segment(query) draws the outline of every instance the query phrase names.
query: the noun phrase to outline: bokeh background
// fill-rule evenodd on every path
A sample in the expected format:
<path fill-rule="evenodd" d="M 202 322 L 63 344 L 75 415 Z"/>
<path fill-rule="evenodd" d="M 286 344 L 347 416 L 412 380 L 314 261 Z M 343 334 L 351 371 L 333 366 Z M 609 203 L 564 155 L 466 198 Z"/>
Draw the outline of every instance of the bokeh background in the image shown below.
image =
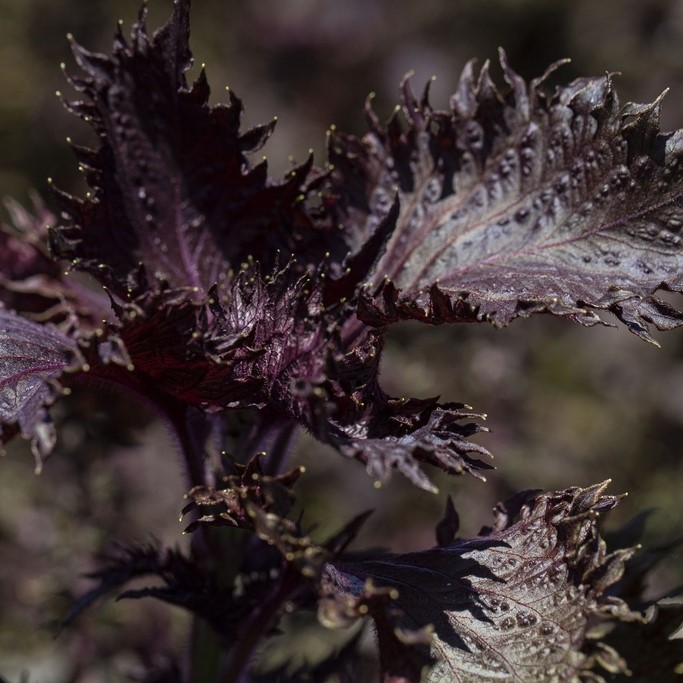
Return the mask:
<path fill-rule="evenodd" d="M 398 552 L 432 546 L 434 529 L 450 492 L 460 513 L 463 535 L 476 534 L 497 500 L 523 488 L 560 488 L 613 478 L 612 491 L 630 493 L 608 522 L 615 527 L 648 508 L 645 543 L 656 545 L 679 535 L 683 529 L 683 331 L 658 336 L 664 348 L 657 350 L 624 331 L 606 327 L 586 329 L 543 316 L 498 331 L 482 325 L 435 328 L 403 323 L 392 330 L 383 359 L 382 380 L 388 393 L 463 401 L 488 414 L 491 433 L 479 438 L 496 455 L 497 469 L 486 482 L 437 478 L 442 492 L 436 497 L 416 490 L 398 476 L 378 492 L 358 464 L 343 460 L 302 436 L 295 457 L 308 466 L 301 488 L 301 502 L 320 539 L 365 508 L 376 508 L 357 545 L 382 545 Z M 194 0 L 192 42 L 196 62 L 206 64 L 216 103 L 228 85 L 245 101 L 247 126 L 278 117 L 277 131 L 265 151 L 275 175 L 312 150 L 323 163 L 325 131 L 333 122 L 341 130 L 361 134 L 365 129 L 361 108 L 369 91 L 376 91 L 375 109 L 386 118 L 397 102 L 397 85 L 405 73 L 413 70 L 416 89 L 434 74 L 433 104 L 444 108 L 467 59 L 494 59 L 499 45 L 504 47 L 514 68 L 527 78 L 539 75 L 553 59 L 572 57 L 558 80 L 621 71 L 616 84 L 623 100 L 650 101 L 670 86 L 663 110 L 663 129 L 683 127 L 683 2 L 674 0 L 464 0 L 454 2 L 387 0 Z M 55 640 L 50 626 L 89 584 L 81 575 L 94 567 L 92 557 L 115 540 L 148 540 L 154 536 L 172 545 L 185 543 L 177 517 L 185 488 L 182 465 L 164 425 L 128 397 L 96 387 L 84 387 L 54 412 L 61 425 L 59 448 L 38 478 L 26 445 L 17 442 L 0 462 L 0 674 L 13 683 L 26 671 L 32 683 L 93 683 L 128 680 L 141 665 L 161 662 L 168 647 L 183 652 L 187 622 L 181 612 L 152 602 L 104 603 Z M 71 31 L 85 47 L 108 52 L 117 19 L 129 26 L 138 12 L 137 0 L 0 0 L 0 194 L 28 203 L 32 189 L 46 195 L 46 177 L 75 192 L 83 188 L 65 138 L 89 142 L 88 129 L 63 111 L 55 90 L 70 94 L 58 65 L 71 66 L 65 34 Z M 679 550 L 652 575 L 652 596 L 683 582 L 683 556 Z M 166 19 L 170 2 L 150 0 L 150 27 Z"/>

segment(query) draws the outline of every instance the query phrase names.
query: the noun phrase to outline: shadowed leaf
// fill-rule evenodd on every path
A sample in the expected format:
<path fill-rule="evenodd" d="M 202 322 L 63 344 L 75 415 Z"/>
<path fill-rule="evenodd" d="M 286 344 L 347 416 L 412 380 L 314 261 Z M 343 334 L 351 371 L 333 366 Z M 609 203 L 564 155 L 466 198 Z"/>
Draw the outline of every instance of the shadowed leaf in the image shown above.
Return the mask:
<path fill-rule="evenodd" d="M 495 525 L 476 538 L 430 550 L 357 563 L 328 566 L 323 576 L 323 596 L 320 604 L 321 618 L 329 625 L 341 625 L 367 613 L 375 619 L 380 649 L 399 634 L 417 633 L 432 625 L 431 654 L 437 660 L 427 680 L 438 682 L 455 680 L 476 683 L 483 680 L 520 681 L 581 680 L 584 675 L 597 682 L 603 680 L 598 673 L 587 672 L 598 664 L 609 671 L 626 671 L 624 662 L 606 643 L 591 641 L 591 632 L 604 623 L 621 620 L 634 621 L 640 618 L 622 601 L 605 593 L 621 576 L 625 561 L 636 551 L 629 549 L 608 553 L 596 526 L 597 513 L 615 506 L 619 497 L 603 495 L 606 484 L 592 487 L 519 497 L 497 507 Z M 395 660 L 384 658 L 388 673 L 418 682 L 414 668 L 402 671 Z M 372 585 L 391 591 L 390 601 L 380 605 L 373 597 Z"/>
<path fill-rule="evenodd" d="M 233 606 L 232 589 L 221 586 L 214 576 L 201 569 L 195 561 L 176 550 L 159 548 L 154 544 L 147 545 L 121 546 L 101 558 L 101 568 L 87 575 L 99 584 L 79 598 L 58 625 L 58 630 L 66 628 L 85 610 L 100 598 L 120 589 L 132 580 L 144 577 L 155 577 L 162 580 L 162 584 L 134 590 L 129 590 L 119 595 L 118 599 L 129 598 L 154 597 L 170 604 L 182 607 L 206 619 L 220 636 L 233 637 L 240 618 L 240 611 Z"/>

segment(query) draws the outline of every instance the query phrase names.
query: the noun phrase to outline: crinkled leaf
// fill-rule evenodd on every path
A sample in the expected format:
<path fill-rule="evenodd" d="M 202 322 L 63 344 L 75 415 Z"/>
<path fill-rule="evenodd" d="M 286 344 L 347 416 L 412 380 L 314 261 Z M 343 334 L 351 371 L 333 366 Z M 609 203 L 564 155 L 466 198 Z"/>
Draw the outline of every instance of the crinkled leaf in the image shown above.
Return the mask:
<path fill-rule="evenodd" d="M 0 434 L 3 443 L 18 432 L 31 441 L 38 469 L 44 457 L 51 451 L 55 441 L 54 428 L 45 409 L 61 392 L 57 380 L 67 369 L 78 367 L 80 358 L 74 341 L 54 328 L 36 323 L 0 308 Z"/>
<path fill-rule="evenodd" d="M 385 482 L 394 468 L 425 489 L 435 489 L 419 465 L 428 464 L 453 474 L 490 469 L 491 465 L 472 455 L 489 455 L 487 450 L 467 439 L 484 428 L 466 420 L 477 416 L 457 404 L 439 404 L 433 399 L 420 400 L 390 399 L 377 383 L 382 336 L 373 329 L 348 344 L 342 337 L 341 323 L 350 313 L 344 305 L 324 307 L 321 290 L 310 275 L 298 276 L 291 264 L 266 276 L 251 268 L 241 271 L 223 296 L 213 287 L 207 303 L 195 302 L 187 290 L 171 290 L 158 282 L 151 287 L 143 271 L 138 271 L 129 300 L 111 299 L 117 319 L 80 343 L 93 375 L 130 387 L 156 401 L 162 408 L 166 399 L 192 404 L 210 412 L 230 408 L 265 408 L 281 418 L 302 424 L 322 441 L 332 444 L 344 455 L 358 459 L 378 482 Z"/>
<path fill-rule="evenodd" d="M 177 2 L 170 22 L 149 39 L 142 14 L 129 41 L 118 31 L 112 57 L 91 53 L 74 43 L 74 55 L 85 75 L 69 79 L 85 100 L 67 105 L 93 125 L 101 141 L 98 150 L 76 150 L 93 192 L 83 200 L 60 194 L 69 222 L 53 231 L 52 249 L 110 286 L 117 320 L 87 343 L 92 372 L 154 396 L 163 394 L 208 410 L 241 407 L 265 407 L 302 423 L 318 437 L 364 463 L 377 481 L 385 481 L 391 469 L 398 469 L 424 488 L 434 488 L 418 465 L 427 462 L 452 473 L 490 468 L 469 454 L 487 452 L 466 440 L 477 428 L 458 423 L 469 416 L 454 405 L 440 406 L 434 401 L 396 401 L 384 395 L 377 382 L 381 337 L 356 322 L 355 291 L 378 259 L 378 253 L 393 227 L 393 214 L 357 249 L 344 249 L 343 234 L 305 203 L 310 163 L 292 171 L 282 184 L 268 180 L 264 166 L 250 168 L 245 154 L 258 148 L 270 133 L 270 127 L 239 133 L 240 103 L 234 96 L 228 106 L 208 107 L 209 89 L 203 74 L 190 89 L 184 77 L 191 60 L 188 44 L 187 3 Z M 297 255 L 283 272 L 278 272 L 279 252 Z"/>
<path fill-rule="evenodd" d="M 263 475 L 260 457 L 255 457 L 245 466 L 233 462 L 231 466 L 233 473 L 223 477 L 221 485 L 216 488 L 201 486 L 194 487 L 186 496 L 190 500 L 181 514 L 199 513 L 186 529 L 189 534 L 205 526 L 227 526 L 255 532 L 268 549 L 275 549 L 289 565 L 296 568 L 296 572 L 309 579 L 319 577 L 324 563 L 332 558 L 339 557 L 356 536 L 371 513 L 363 513 L 350 520 L 345 526 L 321 545 L 316 544 L 302 528 L 300 522 L 286 518 L 295 499 L 292 488 L 302 473 L 304 468 L 297 468 L 276 476 Z M 268 558 L 272 563 L 272 557 L 268 553 Z"/>
<path fill-rule="evenodd" d="M 335 169 L 328 202 L 337 222 L 344 224 L 352 250 L 370 238 L 397 198 L 401 208 L 382 257 L 367 278 L 359 315 L 368 322 L 379 325 L 409 317 L 433 323 L 489 319 L 499 326 L 535 312 L 550 312 L 590 324 L 600 320 L 594 309 L 611 310 L 637 335 L 651 341 L 646 323 L 668 330 L 681 324 L 683 315 L 655 296 L 656 289 L 683 289 L 683 243 L 680 232 L 683 221 L 683 132 L 660 133 L 658 123 L 661 98 L 652 104 L 620 106 L 610 77 L 580 79 L 546 96 L 542 78 L 527 85 L 509 66 L 502 53 L 501 63 L 509 89 L 503 93 L 493 84 L 486 64 L 475 82 L 472 64 L 466 66 L 448 112 L 432 110 L 426 94 L 419 102 L 405 81 L 401 93 L 403 119 L 399 111 L 383 127 L 368 107 L 371 130 L 362 140 L 335 133 L 330 138 L 330 159 Z"/>
<path fill-rule="evenodd" d="M 287 518 L 295 499 L 293 488 L 304 470 L 302 466 L 277 475 L 265 475 L 262 468 L 262 453 L 251 459 L 246 465 L 241 465 L 230 458 L 228 472 L 217 487 L 196 486 L 185 495 L 190 502 L 183 508 L 181 516 L 195 513 L 195 519 L 186 527 L 186 532 L 191 533 L 205 526 L 232 527 L 254 532 L 272 549 L 276 549 L 288 564 L 295 566 L 302 575 L 310 578 L 319 576 L 324 562 L 340 556 L 356 536 L 371 513 L 365 512 L 353 518 L 323 544 L 316 544 L 302 528 L 300 522 Z"/>
<path fill-rule="evenodd" d="M 491 465 L 473 455 L 488 456 L 488 450 L 468 439 L 484 428 L 466 419 L 478 417 L 459 404 L 438 404 L 434 399 L 418 400 L 390 399 L 380 388 L 377 377 L 382 339 L 373 330 L 345 348 L 337 319 L 347 313 L 322 305 L 320 288 L 313 286 L 310 275 L 299 278 L 289 266 L 266 277 L 247 269 L 236 278 L 228 296 L 221 298 L 215 289 L 211 291 L 212 301 L 201 317 L 196 314 L 199 308 L 191 302 L 166 306 L 153 303 L 131 309 L 133 316 L 125 320 L 120 333 L 137 373 L 148 375 L 156 388 L 163 388 L 176 397 L 208 407 L 265 406 L 306 426 L 315 436 L 365 464 L 369 474 L 382 484 L 386 481 L 394 468 L 425 489 L 436 490 L 419 465 L 428 464 L 453 474 L 491 469 Z M 160 324 L 162 316 L 171 316 L 174 325 Z M 182 330 L 183 309 L 187 316 Z"/>
<path fill-rule="evenodd" d="M 206 526 L 224 526 L 242 529 L 256 533 L 267 549 L 275 549 L 287 563 L 297 567 L 296 573 L 309 577 L 319 575 L 323 562 L 331 555 L 324 548 L 317 546 L 303 530 L 298 522 L 287 517 L 295 498 L 292 488 L 304 470 L 300 467 L 278 475 L 264 475 L 261 462 L 263 454 L 255 455 L 245 466 L 230 460 L 228 472 L 217 487 L 195 486 L 186 496 L 190 502 L 182 509 L 181 517 L 191 513 L 198 513 L 185 530 L 190 533 Z M 272 555 L 268 552 L 266 556 L 272 563 Z"/>
<path fill-rule="evenodd" d="M 607 621 L 639 619 L 622 601 L 605 593 L 619 579 L 633 548 L 608 553 L 597 529 L 596 517 L 619 502 L 617 497 L 603 495 L 606 483 L 585 489 L 575 488 L 539 495 L 529 492 L 497 507 L 495 525 L 475 539 L 455 541 L 452 545 L 378 560 L 328 567 L 322 578 L 328 582 L 320 607 L 325 623 L 342 625 L 351 618 L 370 613 L 376 620 L 380 650 L 384 640 L 420 632 L 431 623 L 434 630 L 430 651 L 437 661 L 428 677 L 429 681 L 566 681 L 601 680 L 599 674 L 587 672 L 597 664 L 610 671 L 625 671 L 625 664 L 607 644 L 591 640 L 592 632 Z M 368 583 L 394 590 L 390 603 L 380 607 L 369 598 Z M 412 671 L 389 670 L 389 674 L 406 676 L 406 681 L 419 680 Z M 379 630 L 382 623 L 390 629 L 385 635 Z"/>
<path fill-rule="evenodd" d="M 225 407 L 243 395 L 235 396 L 236 388 L 240 386 L 240 377 L 234 377 L 229 365 L 218 362 L 209 355 L 204 346 L 204 305 L 195 303 L 187 292 L 178 292 L 161 288 L 143 291 L 129 302 L 113 304 L 118 320 L 107 326 L 102 336 L 92 340 L 93 373 L 131 387 L 161 402 L 167 397 L 210 410 L 216 410 Z"/>
<path fill-rule="evenodd" d="M 58 192 L 70 221 L 53 232 L 53 251 L 124 292 L 127 275 L 142 261 L 151 276 L 161 276 L 174 287 L 196 287 L 205 293 L 212 285 L 226 281 L 231 267 L 237 268 L 252 255 L 271 268 L 279 247 L 289 254 L 297 251 L 302 258 L 313 239 L 312 223 L 303 209 L 301 192 L 310 168 L 310 161 L 292 170 L 283 182 L 270 181 L 264 163 L 252 168 L 244 154 L 258 150 L 272 132 L 272 124 L 241 133 L 239 127 L 243 105 L 231 92 L 229 105 L 207 106 L 210 90 L 203 71 L 190 88 L 183 76 L 193 62 L 188 44 L 189 2 L 176 0 L 171 20 L 150 38 L 146 29 L 144 7 L 128 41 L 119 29 L 111 57 L 90 52 L 72 41 L 73 54 L 84 74 L 68 78 L 85 100 L 66 103 L 68 108 L 92 125 L 100 140 L 97 150 L 74 147 L 92 192 L 83 200 Z M 325 250 L 322 241 L 311 251 L 313 262 L 319 261 Z"/>
<path fill-rule="evenodd" d="M 422 469 L 420 464 L 429 464 L 450 474 L 470 473 L 482 479 L 481 471 L 492 469 L 493 465 L 471 455 L 491 456 L 486 448 L 467 438 L 486 429 L 476 423 L 461 424 L 461 420 L 479 416 L 463 409 L 463 404 L 437 404 L 435 400 L 403 400 L 389 399 L 377 393 L 363 417 L 355 422 L 347 420 L 344 427 L 332 432 L 331 442 L 345 455 L 355 458 L 364 463 L 368 472 L 380 485 L 387 481 L 392 470 L 396 469 L 418 486 L 433 492 L 437 490 Z"/>
<path fill-rule="evenodd" d="M 235 279 L 229 296 L 221 298 L 216 288 L 212 289 L 210 307 L 213 322 L 206 334 L 206 348 L 213 358 L 232 367 L 233 383 L 247 382 L 243 393 L 250 405 L 270 402 L 284 413 L 299 418 L 306 409 L 309 396 L 325 379 L 325 366 L 328 344 L 334 343 L 334 330 L 339 325 L 334 316 L 327 313 L 322 304 L 320 290 L 307 273 L 299 278 L 291 264 L 264 277 L 252 269 L 243 271 Z"/>
<path fill-rule="evenodd" d="M 320 316 L 319 294 L 309 288 L 311 278 L 299 278 L 289 266 L 264 277 L 254 269 L 242 272 L 232 281 L 230 290 L 222 295 L 213 287 L 206 302 L 195 302 L 191 292 L 168 288 L 162 282 L 150 285 L 144 273 L 138 271 L 136 285 L 128 300 L 111 299 L 118 321 L 106 326 L 99 337 L 90 341 L 93 372 L 139 389 L 152 395 L 166 395 L 211 411 L 228 408 L 272 406 L 290 417 L 301 416 L 296 381 L 308 387 L 320 381 L 326 343 Z"/>

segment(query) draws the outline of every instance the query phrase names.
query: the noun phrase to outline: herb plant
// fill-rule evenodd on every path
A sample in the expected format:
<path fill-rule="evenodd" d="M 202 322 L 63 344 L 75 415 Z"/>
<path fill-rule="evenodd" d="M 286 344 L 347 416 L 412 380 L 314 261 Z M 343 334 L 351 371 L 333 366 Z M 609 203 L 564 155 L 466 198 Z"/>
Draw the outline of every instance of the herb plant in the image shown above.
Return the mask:
<path fill-rule="evenodd" d="M 593 326 L 611 313 L 635 334 L 652 344 L 651 326 L 665 331 L 682 325 L 683 314 L 657 295 L 658 290 L 683 292 L 683 132 L 659 132 L 660 102 L 620 105 L 610 76 L 580 79 L 552 91 L 545 83 L 558 64 L 527 84 L 499 54 L 505 83 L 496 86 L 487 69 L 466 65 L 447 112 L 432 109 L 427 91 L 417 99 L 407 78 L 401 85 L 401 106 L 386 124 L 366 105 L 369 131 L 361 138 L 331 130 L 325 168 L 308 159 L 278 180 L 268 176 L 266 164 L 252 161 L 273 131 L 273 124 L 240 131 L 241 101 L 230 91 L 228 103 L 209 107 L 209 87 L 204 71 L 189 85 L 189 0 L 176 0 L 170 21 L 150 37 L 143 10 L 128 39 L 119 28 L 111 57 L 71 44 L 80 72 L 67 77 L 81 98 L 64 103 L 97 133 L 97 148 L 73 147 L 91 190 L 82 198 L 54 189 L 61 214 L 53 221 L 45 209 L 0 234 L 0 418 L 3 443 L 18 434 L 30 440 L 39 470 L 58 438 L 47 408 L 82 379 L 114 384 L 152 404 L 173 431 L 186 465 L 189 488 L 184 511 L 193 540 L 188 554 L 152 544 L 117 548 L 93 575 L 97 585 L 66 614 L 62 627 L 103 594 L 123 589 L 123 598 L 154 597 L 189 610 L 199 623 L 190 653 L 162 673 L 150 671 L 148 681 L 358 680 L 359 621 L 371 621 L 382 681 L 608 681 L 631 673 L 639 680 L 674 680 L 683 660 L 679 639 L 670 638 L 683 611 L 679 602 L 647 603 L 640 596 L 649 559 L 633 547 L 607 549 L 597 518 L 620 502 L 605 483 L 550 492 L 524 491 L 497 505 L 493 520 L 473 539 L 458 539 L 458 516 L 449 497 L 433 549 L 398 555 L 347 550 L 368 515 L 357 516 L 324 543 L 313 542 L 306 523 L 291 513 L 301 470 L 288 462 L 294 436 L 301 429 L 361 465 L 380 487 L 395 469 L 425 491 L 437 493 L 428 469 L 481 478 L 493 465 L 476 435 L 484 431 L 480 416 L 464 404 L 390 397 L 378 379 L 384 337 L 391 324 L 409 319 L 431 324 L 487 322 L 499 327 L 541 312 Z M 309 669 L 264 671 L 257 654 L 290 614 L 316 610 L 320 624 L 350 633 L 340 651 Z M 149 587 L 124 588 L 138 577 L 158 577 Z"/>

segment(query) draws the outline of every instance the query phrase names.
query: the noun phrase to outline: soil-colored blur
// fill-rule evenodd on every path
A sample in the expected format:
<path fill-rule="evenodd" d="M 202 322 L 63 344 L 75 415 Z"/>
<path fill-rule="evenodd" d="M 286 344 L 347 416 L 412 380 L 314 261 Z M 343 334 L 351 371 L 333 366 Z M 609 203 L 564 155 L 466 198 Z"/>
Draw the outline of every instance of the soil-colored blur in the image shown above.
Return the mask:
<path fill-rule="evenodd" d="M 674 538 L 683 528 L 680 491 L 683 486 L 683 330 L 658 336 L 664 348 L 657 350 L 621 329 L 583 329 L 561 320 L 536 318 L 500 331 L 482 325 L 431 328 L 405 323 L 391 332 L 382 365 L 382 382 L 390 395 L 431 396 L 467 403 L 488 414 L 491 433 L 478 439 L 496 454 L 497 468 L 484 485 L 470 477 L 452 480 L 437 476 L 441 491 L 437 497 L 416 489 L 398 475 L 379 492 L 357 463 L 346 461 L 308 439 L 301 439 L 297 456 L 308 468 L 301 485 L 301 504 L 320 538 L 363 509 L 376 509 L 357 545 L 384 545 L 401 552 L 433 545 L 433 529 L 451 492 L 462 521 L 461 534 L 476 534 L 497 500 L 523 488 L 560 488 L 614 478 L 610 492 L 630 492 L 610 520 L 614 526 L 649 508 L 646 545 Z M 553 59 L 573 58 L 554 78 L 568 81 L 577 76 L 622 72 L 616 83 L 622 100 L 651 101 L 667 86 L 662 128 L 683 127 L 683 3 L 667 0 L 475 0 L 456 2 L 392 0 L 243 0 L 195 0 L 191 41 L 197 64 L 205 63 L 215 102 L 222 101 L 228 84 L 245 103 L 247 126 L 279 117 L 276 132 L 264 151 L 275 175 L 288 169 L 290 155 L 301 161 L 312 147 L 321 164 L 328 125 L 356 134 L 364 132 L 362 106 L 369 91 L 377 92 L 374 106 L 381 118 L 388 116 L 397 101 L 397 83 L 413 69 L 416 90 L 433 75 L 432 102 L 444 108 L 466 60 L 495 58 L 498 45 L 506 49 L 511 65 L 527 79 L 541 74 Z M 184 544 L 177 518 L 185 486 L 180 461 L 164 426 L 127 396 L 86 386 L 57 408 L 61 442 L 40 477 L 34 477 L 32 459 L 25 444 L 16 444 L 0 465 L 0 674 L 13 683 L 27 670 L 32 683 L 123 681 L 142 664 L 161 663 L 167 651 L 183 652 L 188 622 L 181 612 L 150 601 L 100 604 L 55 641 L 50 626 L 88 584 L 81 576 L 93 568 L 93 557 L 115 540 L 148 540 L 153 535 L 170 544 Z M 139 9 L 136 0 L 0 0 L 0 192 L 26 202 L 31 188 L 46 194 L 46 177 L 76 192 L 83 187 L 64 137 L 86 143 L 92 139 L 85 126 L 63 111 L 54 91 L 75 97 L 64 81 L 58 64 L 73 68 L 64 34 L 71 31 L 84 46 L 107 52 L 119 17 L 129 26 Z M 683 580 L 680 550 L 653 575 L 652 594 L 662 593 Z M 149 24 L 153 27 L 166 18 L 170 2 L 152 0 Z M 313 658 L 322 647 L 314 635 L 307 641 Z"/>

